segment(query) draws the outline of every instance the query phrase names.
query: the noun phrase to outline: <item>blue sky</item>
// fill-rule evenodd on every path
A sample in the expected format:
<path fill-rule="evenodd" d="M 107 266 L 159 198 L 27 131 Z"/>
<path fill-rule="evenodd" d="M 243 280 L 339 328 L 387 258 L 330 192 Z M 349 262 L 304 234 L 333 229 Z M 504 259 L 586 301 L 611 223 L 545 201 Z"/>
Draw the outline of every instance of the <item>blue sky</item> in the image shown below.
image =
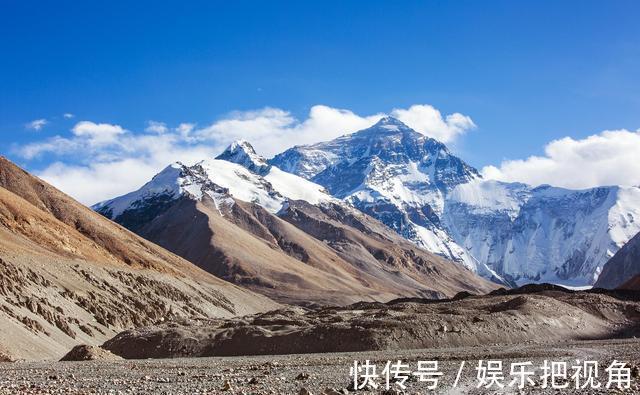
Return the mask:
<path fill-rule="evenodd" d="M 580 146 L 592 136 L 610 142 L 611 136 L 600 134 L 604 130 L 626 130 L 624 136 L 614 136 L 619 147 L 621 137 L 634 142 L 640 123 L 640 36 L 637 26 L 640 3 L 635 1 L 457 1 L 408 1 L 184 2 L 117 1 L 103 2 L 42 2 L 2 0 L 0 16 L 0 153 L 63 187 L 59 180 L 90 165 L 85 150 L 44 149 L 37 155 L 24 155 L 24 146 L 51 142 L 50 138 L 78 138 L 72 130 L 80 121 L 119 126 L 126 131 L 112 136 L 141 135 L 153 119 L 172 131 L 181 124 L 192 124 L 195 131 L 228 119 L 247 119 L 263 108 L 282 109 L 296 123 L 304 123 L 314 105 L 347 110 L 364 117 L 422 104 L 429 104 L 443 114 L 461 113 L 471 118 L 476 126 L 450 140 L 453 147 L 467 161 L 479 168 L 494 164 L 498 172 L 504 160 L 525 160 L 532 155 L 549 160 L 545 145 L 568 136 Z M 103 162 L 123 160 L 122 148 L 90 153 Z M 518 169 L 504 179 L 538 182 Z M 605 177 L 569 187 L 618 181 Z M 205 152 L 204 144 L 215 146 L 215 141 L 198 141 L 196 152 Z M 29 122 L 46 119 L 40 128 L 25 127 Z M 177 151 L 193 144 L 180 141 Z M 133 186 L 145 177 L 140 177 L 130 181 Z M 56 179 L 50 167 L 57 165 Z M 154 161 L 145 171 L 158 166 Z M 96 197 L 80 197 L 84 202 Z"/>

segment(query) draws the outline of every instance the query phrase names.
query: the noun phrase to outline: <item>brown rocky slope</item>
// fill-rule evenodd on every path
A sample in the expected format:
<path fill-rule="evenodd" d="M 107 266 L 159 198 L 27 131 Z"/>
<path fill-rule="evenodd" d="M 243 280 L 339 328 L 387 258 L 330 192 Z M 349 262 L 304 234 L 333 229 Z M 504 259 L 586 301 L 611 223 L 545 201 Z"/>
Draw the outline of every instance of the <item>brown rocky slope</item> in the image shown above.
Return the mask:
<path fill-rule="evenodd" d="M 320 208 L 301 201 L 290 201 L 287 210 L 275 215 L 256 204 L 234 199 L 232 205 L 222 207 L 205 195 L 199 200 L 180 198 L 165 211 L 140 227 L 137 234 L 172 251 L 211 273 L 282 302 L 296 304 L 318 303 L 342 305 L 364 300 L 373 301 L 385 301 L 404 296 L 435 298 L 450 297 L 461 291 L 484 293 L 498 286 L 481 278 L 465 268 L 416 247 L 371 217 L 336 204 L 325 204 Z"/>
<path fill-rule="evenodd" d="M 98 344 L 122 330 L 171 318 L 186 317 L 199 318 L 228 317 L 259 312 L 278 307 L 271 300 L 218 279 L 179 257 L 143 239 L 85 207 L 41 180 L 30 175 L 6 159 L 0 157 L 0 334 L 0 350 L 9 359 L 38 359 L 59 358 L 74 345 L 81 343 Z"/>

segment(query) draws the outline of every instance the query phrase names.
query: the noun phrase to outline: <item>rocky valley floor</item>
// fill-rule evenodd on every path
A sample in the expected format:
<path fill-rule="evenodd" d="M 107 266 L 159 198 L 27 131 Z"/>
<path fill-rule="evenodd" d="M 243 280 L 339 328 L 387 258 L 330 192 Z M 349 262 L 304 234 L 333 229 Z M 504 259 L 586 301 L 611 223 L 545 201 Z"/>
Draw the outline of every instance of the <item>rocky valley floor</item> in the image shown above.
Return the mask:
<path fill-rule="evenodd" d="M 187 358 L 179 359 L 72 362 L 21 362 L 0 364 L 0 394 L 118 394 L 315 394 L 367 393 L 372 394 L 398 394 L 403 392 L 384 391 L 384 378 L 377 382 L 382 386 L 376 390 L 347 391 L 352 382 L 349 371 L 355 360 L 362 362 L 368 359 L 377 366 L 379 374 L 387 360 L 401 360 L 415 371 L 418 361 L 439 361 L 438 370 L 443 373 L 435 391 L 428 391 L 424 382 L 412 379 L 407 382 L 407 394 L 439 393 L 444 394 L 479 394 L 506 393 L 545 394 L 568 393 L 588 394 L 599 393 L 638 393 L 640 389 L 636 364 L 640 361 L 640 341 L 635 339 L 572 342 L 552 345 L 531 344 L 516 346 L 492 346 L 396 351 L 241 357 Z M 576 361 L 593 360 L 599 362 L 600 369 L 598 378 L 602 388 L 574 390 L 575 384 L 571 379 L 564 381 L 569 387 L 563 390 L 540 388 L 541 382 L 538 376 L 532 376 L 536 386 L 528 386 L 522 390 L 508 387 L 510 364 L 531 361 L 536 369 L 536 375 L 542 374 L 540 368 L 545 360 L 566 362 L 570 368 Z M 477 388 L 477 368 L 479 360 L 502 360 L 506 387 L 499 390 Z M 631 365 L 631 388 L 624 390 L 613 390 L 604 388 L 608 379 L 605 369 L 614 359 Z M 465 364 L 457 386 L 452 388 L 463 360 Z"/>

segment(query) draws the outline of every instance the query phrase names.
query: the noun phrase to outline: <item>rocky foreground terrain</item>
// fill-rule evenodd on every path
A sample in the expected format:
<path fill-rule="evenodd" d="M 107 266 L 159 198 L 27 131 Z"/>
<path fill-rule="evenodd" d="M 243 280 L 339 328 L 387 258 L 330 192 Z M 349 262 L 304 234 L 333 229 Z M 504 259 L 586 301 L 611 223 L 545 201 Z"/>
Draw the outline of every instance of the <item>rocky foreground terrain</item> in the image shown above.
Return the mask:
<path fill-rule="evenodd" d="M 435 391 L 427 391 L 424 384 L 413 378 L 406 383 L 406 394 L 485 394 L 502 393 L 525 394 L 559 394 L 638 393 L 640 389 L 636 364 L 640 359 L 640 340 L 616 340 L 571 342 L 551 345 L 482 346 L 424 350 L 318 354 L 275 356 L 199 358 L 151 360 L 105 361 L 45 363 L 37 362 L 0 363 L 0 394 L 189 394 L 351 394 L 356 393 L 379 394 L 402 394 L 399 390 L 386 390 L 384 380 L 377 382 L 382 386 L 377 390 L 349 391 L 352 384 L 349 371 L 355 360 L 362 362 L 368 359 L 380 369 L 389 360 L 402 360 L 415 369 L 418 361 L 439 361 L 438 370 L 443 373 Z M 598 361 L 601 370 L 597 376 L 602 388 L 575 390 L 575 383 L 569 379 L 561 382 L 569 385 L 567 389 L 542 389 L 539 376 L 543 372 L 537 368 L 533 377 L 535 386 L 528 386 L 521 390 L 508 387 L 510 364 L 531 361 L 534 367 L 541 367 L 544 361 L 566 362 L 569 367 L 588 359 Z M 498 390 L 477 388 L 477 367 L 480 360 L 499 360 L 503 362 L 506 389 Z M 605 387 L 609 377 L 603 370 L 615 359 L 629 364 L 631 374 L 631 385 L 629 389 L 608 391 Z M 453 387 L 461 362 L 465 363 L 457 387 Z"/>
<path fill-rule="evenodd" d="M 573 292 L 557 286 L 544 284 L 528 286 L 512 290 L 499 290 L 483 296 L 474 296 L 462 293 L 452 300 L 400 299 L 387 303 L 359 303 L 344 307 L 325 307 L 306 310 L 301 308 L 286 308 L 248 316 L 223 319 L 181 319 L 124 331 L 105 343 L 103 347 L 117 355 L 130 359 L 155 358 L 342 352 L 476 346 L 499 343 L 504 344 L 542 343 L 596 339 L 631 337 L 640 333 L 640 294 L 632 291 L 607 291 Z"/>
<path fill-rule="evenodd" d="M 438 386 L 433 393 L 454 394 L 476 394 L 639 393 L 640 351 L 640 293 L 632 291 L 570 291 L 557 286 L 542 284 L 508 290 L 500 289 L 482 297 L 461 293 L 451 300 L 401 299 L 385 303 L 359 303 L 344 307 L 288 307 L 265 313 L 222 319 L 177 319 L 122 332 L 101 346 L 76 346 L 59 362 L 26 362 L 0 363 L 0 394 L 88 394 L 321 394 L 330 395 L 356 393 L 349 369 L 368 360 L 376 367 L 376 389 L 360 379 L 358 393 L 381 394 L 424 394 L 429 384 L 416 375 L 420 361 L 438 361 Z M 486 366 L 489 360 L 500 361 L 503 387 L 479 388 L 479 367 Z M 557 379 L 556 384 L 568 386 L 561 390 L 542 387 L 544 361 L 566 363 L 567 377 Z M 410 378 L 401 389 L 391 373 L 390 390 L 386 389 L 385 364 L 399 360 L 404 364 Z M 629 387 L 606 389 L 610 371 L 606 371 L 616 361 L 623 363 L 629 378 Z M 574 389 L 587 383 L 585 374 L 584 361 L 598 362 L 597 388 Z M 529 379 L 521 390 L 513 383 L 512 364 L 528 363 Z"/>

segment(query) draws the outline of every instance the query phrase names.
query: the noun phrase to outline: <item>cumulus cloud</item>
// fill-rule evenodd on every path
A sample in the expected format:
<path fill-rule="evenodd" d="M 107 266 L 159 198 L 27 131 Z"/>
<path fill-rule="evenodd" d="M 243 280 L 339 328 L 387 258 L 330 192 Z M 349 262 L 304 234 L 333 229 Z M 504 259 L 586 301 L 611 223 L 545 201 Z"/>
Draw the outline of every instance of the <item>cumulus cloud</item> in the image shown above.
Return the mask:
<path fill-rule="evenodd" d="M 187 148 L 176 148 L 172 143 L 152 139 L 147 141 L 160 144 L 155 150 L 144 152 L 140 151 L 134 155 L 124 156 L 104 161 L 100 160 L 81 164 L 71 164 L 58 161 L 50 165 L 37 175 L 85 204 L 90 205 L 106 199 L 122 195 L 137 189 L 152 178 L 156 174 L 169 164 L 178 161 L 189 164 L 193 164 L 202 159 L 213 155 L 212 148 L 204 146 L 198 146 Z"/>
<path fill-rule="evenodd" d="M 71 130 L 70 136 L 58 136 L 17 147 L 15 153 L 27 160 L 48 155 L 57 158 L 41 171 L 37 175 L 84 203 L 88 205 L 129 192 L 138 188 L 166 166 L 176 161 L 192 164 L 204 158 L 212 156 L 224 148 L 214 142 L 195 142 L 185 138 L 184 133 L 188 133 L 194 127 L 183 125 L 171 131 L 167 126 L 164 133 L 159 133 L 157 127 L 138 133 L 132 132 L 118 125 L 83 121 L 77 123 Z"/>
<path fill-rule="evenodd" d="M 26 128 L 29 129 L 38 131 L 42 129 L 49 122 L 45 119 L 38 119 L 30 122 L 25 125 Z"/>
<path fill-rule="evenodd" d="M 195 139 L 191 137 L 191 132 L 194 130 L 196 125 L 193 123 L 180 123 L 175 129 L 175 130 L 184 140 L 189 141 L 195 141 Z"/>
<path fill-rule="evenodd" d="M 16 153 L 22 157 L 29 160 L 33 159 L 47 152 L 54 152 L 58 155 L 63 155 L 71 153 L 77 150 L 80 146 L 76 140 L 64 138 L 59 136 L 55 136 L 47 140 L 31 143 L 16 149 Z"/>
<path fill-rule="evenodd" d="M 640 131 L 618 130 L 611 130 L 582 139 L 575 139 L 568 137 L 552 141 L 545 146 L 545 156 L 534 156 L 521 160 L 505 160 L 498 166 L 488 166 L 482 169 L 482 173 L 485 178 L 507 181 L 518 181 L 533 185 L 549 184 L 562 187 L 578 189 L 607 185 L 640 185 L 640 161 L 638 157 L 640 150 Z"/>
<path fill-rule="evenodd" d="M 72 131 L 75 136 L 81 137 L 85 137 L 90 144 L 97 145 L 107 145 L 116 141 L 119 136 L 125 133 L 125 131 L 121 126 L 105 123 L 96 123 L 89 121 L 80 121 L 73 127 Z"/>
<path fill-rule="evenodd" d="M 64 113 L 63 116 L 65 119 L 71 119 L 75 117 L 75 115 L 71 113 Z"/>
<path fill-rule="evenodd" d="M 251 111 L 233 112 L 206 126 L 199 127 L 194 123 L 185 122 L 174 127 L 158 121 L 149 121 L 144 131 L 132 132 L 119 125 L 86 121 L 78 122 L 71 130 L 71 136 L 58 136 L 18 147 L 16 153 L 27 160 L 47 154 L 56 159 L 37 174 L 87 205 L 129 192 L 136 189 L 167 165 L 175 161 L 191 164 L 202 159 L 215 156 L 234 140 L 243 138 L 251 142 L 258 152 L 266 156 L 271 156 L 297 144 L 307 144 L 327 140 L 371 126 L 386 114 L 382 113 L 359 115 L 349 110 L 317 105 L 311 108 L 307 117 L 301 121 L 287 111 L 269 107 Z M 429 105 L 416 105 L 406 109 L 395 109 L 389 113 L 396 116 L 418 131 L 445 141 L 451 141 L 474 126 L 471 119 L 461 114 L 441 115 L 439 111 Z"/>
<path fill-rule="evenodd" d="M 56 136 L 43 141 L 39 141 L 27 144 L 16 149 L 17 154 L 26 159 L 32 159 L 40 156 L 46 153 L 51 153 L 58 155 L 78 154 L 84 156 L 88 154 L 95 155 L 103 155 L 108 153 L 109 149 L 119 147 L 122 149 L 127 149 L 120 138 L 126 132 L 121 126 L 102 123 L 98 124 L 90 121 L 80 121 L 71 130 L 73 137 L 68 138 L 60 136 Z"/>
<path fill-rule="evenodd" d="M 202 139 L 214 139 L 220 141 L 230 141 L 240 138 L 248 139 L 261 154 L 270 156 L 297 144 L 307 144 L 328 140 L 369 127 L 387 114 L 383 113 L 361 116 L 349 110 L 334 108 L 322 105 L 315 105 L 310 109 L 308 117 L 302 121 L 297 120 L 291 113 L 280 109 L 267 107 L 260 110 L 233 113 L 207 127 L 194 131 L 194 137 Z M 395 109 L 389 113 L 417 131 L 445 142 L 451 142 L 468 130 L 475 127 L 473 121 L 467 116 L 457 113 L 443 117 L 441 113 L 430 105 L 414 105 L 407 109 Z"/>
<path fill-rule="evenodd" d="M 413 105 L 407 109 L 394 109 L 390 114 L 397 118 L 417 131 L 446 143 L 454 140 L 468 130 L 475 128 L 476 126 L 470 117 L 459 113 L 454 113 L 443 117 L 440 111 L 429 105 Z"/>
<path fill-rule="evenodd" d="M 145 131 L 150 132 L 152 132 L 160 134 L 166 133 L 169 129 L 168 129 L 166 124 L 165 123 L 151 120 L 147 122 L 148 126 L 145 129 Z"/>
<path fill-rule="evenodd" d="M 307 120 L 299 121 L 290 113 L 281 109 L 269 108 L 252 111 L 231 113 L 226 117 L 204 128 L 194 131 L 194 137 L 200 139 L 222 141 L 228 143 L 234 140 L 242 138 L 250 141 L 259 152 L 266 156 L 271 156 L 296 144 L 307 144 L 327 140 L 368 127 L 381 118 L 385 114 L 361 117 L 348 110 L 337 109 L 321 105 L 311 107 Z"/>
<path fill-rule="evenodd" d="M 268 107 L 256 110 L 230 113 L 209 125 L 201 126 L 187 122 L 169 126 L 163 122 L 149 121 L 144 131 L 134 132 L 116 124 L 80 121 L 65 135 L 57 136 L 17 147 L 15 153 L 27 161 L 44 155 L 50 164 L 36 174 L 88 205 L 135 190 L 167 165 L 175 161 L 192 164 L 202 159 L 215 156 L 234 140 L 242 138 L 251 142 L 259 153 L 269 157 L 294 145 L 324 141 L 371 126 L 386 114 L 382 113 L 359 115 L 349 110 L 316 104 L 302 121 L 286 110 Z M 636 159 L 640 148 L 640 131 L 616 130 L 603 132 L 583 139 L 564 138 L 552 141 L 546 146 L 544 155 L 517 160 L 506 160 L 497 166 L 486 166 L 482 171 L 485 178 L 507 181 L 518 181 L 533 185 L 548 184 L 570 188 L 584 188 L 605 185 L 640 185 L 640 162 Z M 398 118 L 417 131 L 449 143 L 476 126 L 469 116 L 458 113 L 445 115 L 430 105 L 414 105 L 404 109 L 393 109 L 388 114 Z"/>

